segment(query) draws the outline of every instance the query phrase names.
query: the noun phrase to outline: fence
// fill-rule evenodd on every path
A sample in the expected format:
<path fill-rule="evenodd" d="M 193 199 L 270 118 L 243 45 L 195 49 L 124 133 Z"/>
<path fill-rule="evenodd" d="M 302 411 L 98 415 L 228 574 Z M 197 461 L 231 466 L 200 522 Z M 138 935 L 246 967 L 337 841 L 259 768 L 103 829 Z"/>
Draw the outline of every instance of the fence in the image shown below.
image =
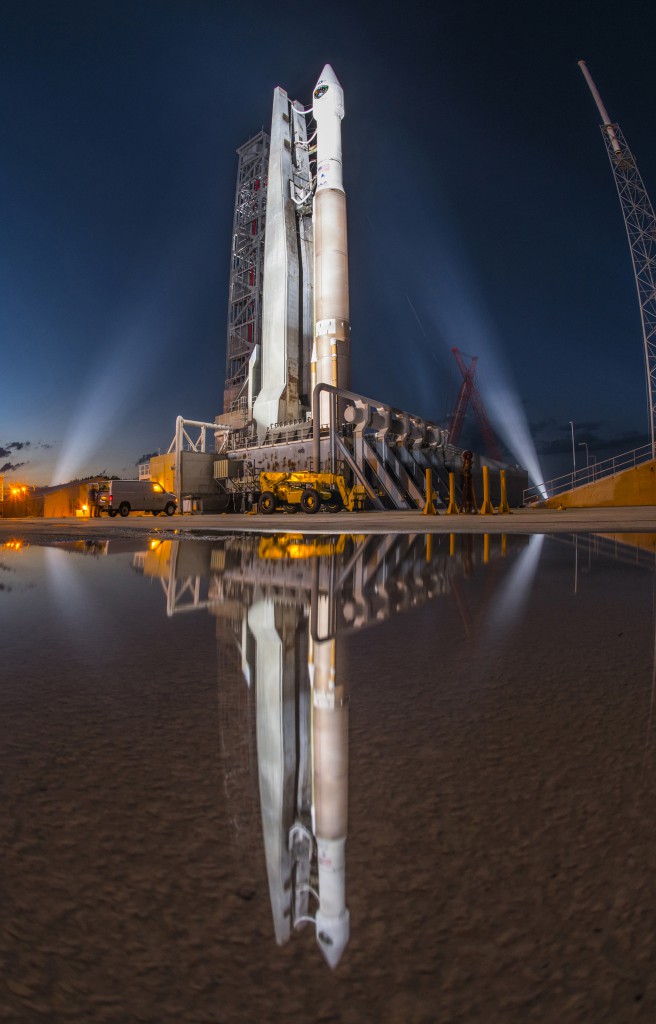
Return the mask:
<path fill-rule="evenodd" d="M 615 456 L 560 476 L 529 488 L 524 491 L 523 500 L 524 505 L 532 505 L 580 487 L 614 475 L 617 473 L 654 459 L 654 451 L 650 443 L 629 452 Z"/>

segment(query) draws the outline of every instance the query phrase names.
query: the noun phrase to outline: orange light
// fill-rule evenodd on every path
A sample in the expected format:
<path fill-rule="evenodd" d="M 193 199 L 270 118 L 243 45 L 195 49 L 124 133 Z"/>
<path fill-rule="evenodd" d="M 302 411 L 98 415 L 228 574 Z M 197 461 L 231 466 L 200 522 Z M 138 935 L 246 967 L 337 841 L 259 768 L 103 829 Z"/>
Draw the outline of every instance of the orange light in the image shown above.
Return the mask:
<path fill-rule="evenodd" d="M 15 540 L 13 539 L 6 542 L 2 545 L 2 550 L 14 550 L 19 551 L 23 546 L 23 542 L 20 540 Z"/>

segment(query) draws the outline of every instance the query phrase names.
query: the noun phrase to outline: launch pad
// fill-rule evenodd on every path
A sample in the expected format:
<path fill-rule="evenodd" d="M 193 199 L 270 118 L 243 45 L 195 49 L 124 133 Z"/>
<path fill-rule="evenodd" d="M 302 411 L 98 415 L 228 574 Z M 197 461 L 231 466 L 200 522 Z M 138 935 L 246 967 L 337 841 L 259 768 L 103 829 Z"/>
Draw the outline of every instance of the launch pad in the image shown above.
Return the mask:
<path fill-rule="evenodd" d="M 224 408 L 213 425 L 178 419 L 176 436 L 167 455 L 151 460 L 151 475 L 176 491 L 180 507 L 189 511 L 246 511 L 258 498 L 261 472 L 308 472 L 337 474 L 362 491 L 366 508 L 380 511 L 422 509 L 426 502 L 426 471 L 431 469 L 436 508 L 445 508 L 449 500 L 449 473 L 460 474 L 463 455 L 442 425 L 352 390 L 350 375 L 350 322 L 346 198 L 343 181 L 341 126 L 345 111 L 343 90 L 330 64 L 325 66 L 317 81 L 309 110 L 279 87 L 274 90 L 270 136 L 263 131 L 240 147 L 232 241 Z M 519 507 L 528 481 L 525 469 L 475 454 L 472 477 L 480 495 L 483 467 L 489 468 L 494 501 L 499 489 L 499 470 L 505 470 L 509 504 Z M 187 423 L 202 430 L 197 443 L 186 428 Z M 213 449 L 208 451 L 208 432 L 213 427 Z"/>

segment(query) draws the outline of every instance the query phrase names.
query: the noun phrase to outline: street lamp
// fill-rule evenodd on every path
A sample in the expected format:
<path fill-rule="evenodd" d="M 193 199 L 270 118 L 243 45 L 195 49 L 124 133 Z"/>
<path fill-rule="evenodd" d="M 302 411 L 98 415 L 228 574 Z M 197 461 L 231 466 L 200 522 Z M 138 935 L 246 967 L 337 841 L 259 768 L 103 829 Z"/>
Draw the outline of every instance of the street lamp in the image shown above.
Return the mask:
<path fill-rule="evenodd" d="M 586 469 L 589 477 L 589 451 L 587 442 L 579 442 L 577 446 L 584 446 L 586 450 Z"/>
<path fill-rule="evenodd" d="M 573 473 L 574 471 L 573 480 L 573 484 L 575 479 L 576 471 L 575 443 L 574 432 L 574 426 L 573 421 L 568 421 L 571 429 L 572 452 L 573 462 Z"/>

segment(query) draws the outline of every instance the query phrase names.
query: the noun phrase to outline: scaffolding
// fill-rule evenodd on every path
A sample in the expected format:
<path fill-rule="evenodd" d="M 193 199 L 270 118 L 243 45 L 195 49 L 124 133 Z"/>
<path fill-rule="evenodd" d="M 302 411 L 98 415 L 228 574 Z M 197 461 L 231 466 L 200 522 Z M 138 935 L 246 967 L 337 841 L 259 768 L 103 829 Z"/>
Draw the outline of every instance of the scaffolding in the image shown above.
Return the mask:
<path fill-rule="evenodd" d="M 237 413 L 245 407 L 245 393 L 248 386 L 249 361 L 255 349 L 261 342 L 261 323 L 266 200 L 269 151 L 269 136 L 263 130 L 236 150 L 239 158 L 235 202 L 229 286 L 224 414 Z"/>

